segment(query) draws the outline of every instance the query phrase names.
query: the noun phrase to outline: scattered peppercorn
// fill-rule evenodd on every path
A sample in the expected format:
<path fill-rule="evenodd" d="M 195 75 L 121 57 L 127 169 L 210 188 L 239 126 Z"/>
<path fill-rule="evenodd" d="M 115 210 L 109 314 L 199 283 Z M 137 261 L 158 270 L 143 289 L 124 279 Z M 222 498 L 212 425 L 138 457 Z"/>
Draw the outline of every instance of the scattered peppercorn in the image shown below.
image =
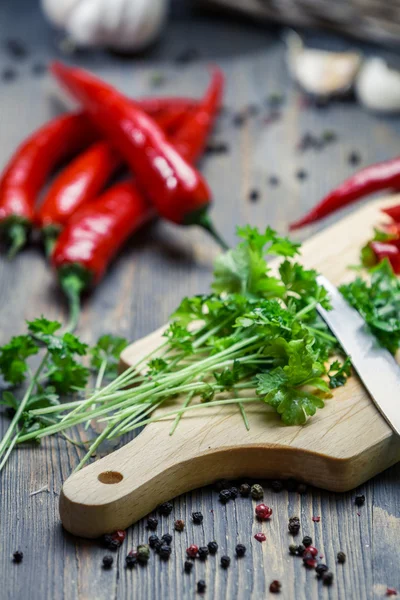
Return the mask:
<path fill-rule="evenodd" d="M 25 45 L 22 40 L 11 38 L 5 41 L 5 48 L 8 52 L 13 58 L 22 59 L 26 57 L 28 53 L 27 49 Z"/>
<path fill-rule="evenodd" d="M 395 596 L 397 595 L 397 591 L 396 589 L 391 587 L 387 587 L 386 594 L 386 596 Z"/>
<path fill-rule="evenodd" d="M 268 181 L 269 185 L 276 187 L 279 183 L 279 178 L 277 176 L 273 175 L 271 175 L 270 177 L 269 175 Z"/>
<path fill-rule="evenodd" d="M 305 552 L 306 552 L 312 556 L 313 558 L 317 557 L 318 553 L 318 549 L 311 545 L 307 547 L 306 548 Z"/>
<path fill-rule="evenodd" d="M 289 553 L 292 555 L 296 555 L 297 553 L 297 547 L 298 549 L 297 545 L 293 544 L 289 545 Z"/>
<path fill-rule="evenodd" d="M 320 516 L 313 516 L 312 519 L 313 522 L 315 522 L 319 523 L 320 521 Z"/>
<path fill-rule="evenodd" d="M 316 572 L 318 577 L 322 577 L 323 574 L 329 570 L 327 565 L 322 563 L 318 563 L 315 569 Z"/>
<path fill-rule="evenodd" d="M 255 484 L 251 486 L 251 494 L 252 498 L 256 500 L 261 499 L 263 498 L 264 494 L 262 486 L 258 484 Z"/>
<path fill-rule="evenodd" d="M 274 492 L 278 493 L 282 491 L 283 489 L 283 485 L 282 481 L 278 480 L 273 480 L 271 483 L 271 488 Z"/>
<path fill-rule="evenodd" d="M 245 555 L 246 551 L 246 547 L 242 544 L 238 543 L 240 544 L 237 544 L 235 549 L 237 557 L 242 557 Z"/>
<path fill-rule="evenodd" d="M 187 561 L 185 561 L 184 565 L 184 569 L 185 573 L 191 573 L 191 572 L 193 568 L 193 562 Z"/>
<path fill-rule="evenodd" d="M 209 554 L 209 548 L 206 546 L 200 546 L 198 550 L 198 555 L 201 561 L 202 560 L 206 560 Z"/>
<path fill-rule="evenodd" d="M 12 81 L 17 78 L 17 74 L 16 70 L 11 67 L 7 67 L 5 68 L 4 68 L 1 74 L 1 77 L 4 82 L 8 82 Z"/>
<path fill-rule="evenodd" d="M 196 524 L 202 524 L 203 520 L 203 514 L 200 512 L 193 512 L 192 515 L 193 523 Z"/>
<path fill-rule="evenodd" d="M 137 546 L 137 558 L 139 562 L 143 564 L 147 563 L 150 557 L 150 550 L 148 545 L 146 544 L 142 544 Z"/>
<path fill-rule="evenodd" d="M 340 551 L 339 551 L 337 555 L 337 557 L 338 563 L 343 564 L 346 562 L 346 554 L 344 552 Z"/>
<path fill-rule="evenodd" d="M 163 544 L 160 548 L 159 552 L 160 558 L 164 560 L 168 560 L 170 557 L 172 550 L 171 546 L 166 544 Z"/>
<path fill-rule="evenodd" d="M 297 492 L 301 495 L 306 493 L 307 492 L 307 488 L 306 484 L 303 483 L 299 483 L 297 487 Z"/>
<path fill-rule="evenodd" d="M 219 498 L 220 502 L 224 504 L 228 503 L 231 498 L 231 493 L 229 489 L 224 489 L 219 492 Z"/>
<path fill-rule="evenodd" d="M 262 520 L 260 521 L 267 520 L 271 517 L 272 513 L 273 512 L 271 508 L 264 504 L 260 504 L 255 507 L 255 512 L 257 519 Z"/>
<path fill-rule="evenodd" d="M 174 525 L 174 529 L 179 532 L 181 532 L 183 531 L 185 527 L 185 522 L 181 519 L 179 519 L 175 521 Z"/>
<path fill-rule="evenodd" d="M 310 553 L 306 550 L 303 555 L 303 562 L 306 567 L 311 568 L 315 568 L 317 564 L 317 562 L 315 558 L 313 557 L 311 553 Z"/>
<path fill-rule="evenodd" d="M 231 497 L 232 499 L 236 499 L 238 497 L 239 493 L 237 487 L 231 487 L 230 490 Z"/>
<path fill-rule="evenodd" d="M 197 545 L 193 544 L 186 549 L 186 551 L 187 555 L 191 558 L 195 558 L 197 556 L 198 552 L 199 549 Z"/>
<path fill-rule="evenodd" d="M 107 555 L 103 557 L 102 562 L 104 570 L 105 569 L 110 569 L 113 563 L 113 558 L 111 555 Z"/>
<path fill-rule="evenodd" d="M 110 550 L 115 551 L 119 549 L 121 545 L 121 543 L 119 540 L 115 539 L 111 539 L 107 547 Z"/>
<path fill-rule="evenodd" d="M 37 62 L 33 64 L 31 70 L 33 75 L 38 76 L 40 76 L 44 74 L 47 70 L 46 64 Z"/>
<path fill-rule="evenodd" d="M 249 192 L 249 200 L 253 202 L 255 202 L 259 200 L 260 194 L 258 190 L 256 189 L 254 189 Z"/>
<path fill-rule="evenodd" d="M 309 536 L 304 536 L 302 542 L 303 544 L 306 548 L 310 546 L 313 542 L 312 538 Z"/>
<path fill-rule="evenodd" d="M 244 483 L 240 485 L 239 492 L 242 497 L 248 497 L 250 494 L 251 487 L 249 484 L 245 483 Z"/>
<path fill-rule="evenodd" d="M 357 166 L 361 161 L 361 157 L 359 153 L 355 151 L 352 151 L 348 156 L 348 160 L 349 164 L 353 166 Z"/>
<path fill-rule="evenodd" d="M 233 118 L 233 125 L 236 127 L 241 127 L 245 124 L 246 120 L 246 116 L 242 113 L 237 113 Z"/>
<path fill-rule="evenodd" d="M 324 573 L 323 572 L 322 579 L 324 585 L 328 586 L 332 585 L 334 577 L 332 572 L 328 571 Z"/>
<path fill-rule="evenodd" d="M 230 565 L 231 560 L 229 556 L 223 555 L 221 558 L 221 566 L 225 569 L 229 567 Z"/>
<path fill-rule="evenodd" d="M 365 504 L 365 495 L 357 495 L 355 498 L 355 504 L 360 507 L 361 506 Z"/>
<path fill-rule="evenodd" d="M 210 542 L 207 544 L 209 552 L 211 555 L 215 555 L 217 553 L 218 549 L 218 545 L 216 541 L 212 541 Z"/>
<path fill-rule="evenodd" d="M 197 589 L 198 593 L 204 593 L 206 589 L 206 582 L 203 580 L 199 580 L 197 583 Z"/>
<path fill-rule="evenodd" d="M 161 547 L 164 543 L 161 539 L 158 539 L 154 544 L 154 550 L 157 552 L 159 552 Z"/>
<path fill-rule="evenodd" d="M 171 545 L 172 541 L 172 535 L 168 533 L 162 535 L 161 540 L 167 545 Z"/>
<path fill-rule="evenodd" d="M 173 508 L 173 504 L 170 502 L 164 502 L 158 506 L 158 511 L 160 515 L 167 516 L 172 512 Z"/>
<path fill-rule="evenodd" d="M 158 542 L 160 541 L 158 536 L 155 533 L 148 538 L 148 541 L 150 548 L 155 548 Z"/>
<path fill-rule="evenodd" d="M 260 532 L 256 534 L 255 533 L 254 537 L 257 541 L 261 543 L 265 541 L 266 541 L 266 535 L 264 533 Z"/>
<path fill-rule="evenodd" d="M 129 568 L 133 568 L 137 563 L 138 558 L 137 553 L 138 552 L 131 551 L 126 557 L 125 559 L 126 565 Z"/>
<path fill-rule="evenodd" d="M 23 552 L 18 550 L 13 553 L 13 562 L 17 563 L 21 563 L 23 559 Z"/>
<path fill-rule="evenodd" d="M 229 151 L 229 147 L 228 146 L 225 142 L 220 142 L 217 141 L 213 142 L 209 142 L 205 149 L 205 153 L 208 154 L 223 154 L 228 152 Z"/>
<path fill-rule="evenodd" d="M 298 534 L 300 530 L 300 522 L 298 518 L 299 517 L 291 517 L 289 520 L 288 526 L 288 530 L 290 534 L 294 536 L 298 535 Z"/>
<path fill-rule="evenodd" d="M 306 179 L 307 177 L 307 172 L 303 169 L 299 169 L 296 173 L 296 175 L 297 179 L 302 180 Z"/>
<path fill-rule="evenodd" d="M 121 545 L 125 539 L 126 535 L 126 531 L 122 530 L 118 530 L 112 534 L 112 538 L 113 540 L 117 540 Z"/>
<path fill-rule="evenodd" d="M 105 547 L 107 548 L 110 543 L 113 539 L 112 535 L 110 534 L 104 534 L 102 540 Z"/>
<path fill-rule="evenodd" d="M 156 530 L 158 525 L 158 519 L 154 517 L 149 517 L 147 520 L 147 525 L 148 529 L 152 530 Z"/>
<path fill-rule="evenodd" d="M 280 593 L 281 589 L 281 585 L 280 581 L 276 580 L 273 580 L 270 585 L 269 587 L 269 591 L 272 593 Z"/>
<path fill-rule="evenodd" d="M 303 555 L 305 550 L 305 546 L 303 544 L 299 544 L 301 545 L 297 546 L 297 554 L 298 556 L 302 556 Z"/>
<path fill-rule="evenodd" d="M 272 93 L 267 97 L 266 102 L 268 105 L 276 107 L 277 106 L 283 103 L 284 97 L 281 93 L 275 92 L 273 93 Z"/>
<path fill-rule="evenodd" d="M 330 130 L 325 130 L 322 135 L 322 137 L 325 143 L 330 143 L 336 141 L 337 137 L 337 135 L 334 131 Z"/>

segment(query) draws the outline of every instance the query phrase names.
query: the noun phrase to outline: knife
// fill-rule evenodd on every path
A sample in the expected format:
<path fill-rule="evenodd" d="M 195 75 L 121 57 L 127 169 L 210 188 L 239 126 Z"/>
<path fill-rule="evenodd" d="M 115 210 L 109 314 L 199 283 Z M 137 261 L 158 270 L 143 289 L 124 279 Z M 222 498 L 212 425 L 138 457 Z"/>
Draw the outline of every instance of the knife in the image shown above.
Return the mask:
<path fill-rule="evenodd" d="M 320 274 L 317 279 L 318 283 L 326 289 L 329 294 L 332 307 L 331 311 L 326 311 L 321 305 L 317 306 L 317 310 L 332 332 L 336 336 L 345 352 L 350 356 L 353 366 L 375 404 L 394 432 L 400 435 L 400 368 L 396 361 L 389 351 L 382 347 L 369 329 L 366 323 L 357 310 L 349 305 L 335 286 Z"/>

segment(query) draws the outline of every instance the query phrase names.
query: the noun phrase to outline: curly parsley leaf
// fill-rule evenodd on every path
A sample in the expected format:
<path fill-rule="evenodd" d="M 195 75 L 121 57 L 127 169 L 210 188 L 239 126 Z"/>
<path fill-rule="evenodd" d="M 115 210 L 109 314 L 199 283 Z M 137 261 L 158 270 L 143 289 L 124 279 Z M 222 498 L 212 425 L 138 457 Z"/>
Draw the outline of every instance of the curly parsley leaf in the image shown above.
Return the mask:
<path fill-rule="evenodd" d="M 339 360 L 336 360 L 330 365 L 328 373 L 329 381 L 329 385 L 332 389 L 343 386 L 347 381 L 348 378 L 351 374 L 351 360 L 348 356 L 342 364 Z"/>
<path fill-rule="evenodd" d="M 48 379 L 49 383 L 55 388 L 58 393 L 63 394 L 73 393 L 80 389 L 84 388 L 88 380 L 89 374 L 89 369 L 76 361 L 71 355 L 61 356 L 56 354 L 52 358 L 52 360 L 49 366 Z"/>
<path fill-rule="evenodd" d="M 127 340 L 122 337 L 114 336 L 109 334 L 105 334 L 98 339 L 96 345 L 90 349 L 91 359 L 90 363 L 92 368 L 99 371 L 105 361 L 106 365 L 105 373 L 104 374 L 106 378 L 112 378 L 118 375 L 118 365 L 121 352 L 125 349 L 128 344 Z"/>
<path fill-rule="evenodd" d="M 31 356 L 39 353 L 39 345 L 28 335 L 19 335 L 11 338 L 10 342 L 0 348 L 0 372 L 5 381 L 14 385 L 20 384 L 25 380 L 28 369 L 27 359 Z"/>

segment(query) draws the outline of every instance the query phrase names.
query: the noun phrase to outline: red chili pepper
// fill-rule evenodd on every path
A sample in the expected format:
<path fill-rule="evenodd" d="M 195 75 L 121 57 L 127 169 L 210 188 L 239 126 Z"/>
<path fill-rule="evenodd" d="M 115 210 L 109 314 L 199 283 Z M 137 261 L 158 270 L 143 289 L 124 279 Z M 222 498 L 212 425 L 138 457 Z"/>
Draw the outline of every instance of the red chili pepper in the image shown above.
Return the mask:
<path fill-rule="evenodd" d="M 390 242 L 382 242 L 372 241 L 369 245 L 373 252 L 378 262 L 388 259 L 391 265 L 393 270 L 395 274 L 400 274 L 400 249 L 394 243 Z"/>
<path fill-rule="evenodd" d="M 321 200 L 312 210 L 303 217 L 289 226 L 291 230 L 297 229 L 317 221 L 350 204 L 365 196 L 384 189 L 400 189 L 400 157 L 394 159 L 372 165 L 363 169 L 345 181 Z"/>
<path fill-rule="evenodd" d="M 386 214 L 394 220 L 396 224 L 400 224 L 400 204 L 394 206 L 382 209 L 382 212 L 386 213 Z"/>
<path fill-rule="evenodd" d="M 211 200 L 210 190 L 201 174 L 185 160 L 174 148 L 154 121 L 143 112 L 139 105 L 127 99 L 115 89 L 80 69 L 67 67 L 59 63 L 53 63 L 52 71 L 71 93 L 81 101 L 93 122 L 103 134 L 120 153 L 135 174 L 138 185 L 154 205 L 158 213 L 165 218 L 178 224 L 197 224 L 208 230 L 222 246 L 227 248 L 215 231 L 207 213 Z"/>
<path fill-rule="evenodd" d="M 108 143 L 103 141 L 93 145 L 69 164 L 55 179 L 47 193 L 44 200 L 35 215 L 35 222 L 43 231 L 47 253 L 49 254 L 57 236 L 70 218 L 77 210 L 87 202 L 98 196 L 112 175 L 123 164 L 119 155 Z M 160 126 L 171 134 L 187 117 L 187 110 L 174 108 L 171 112 L 165 110 L 155 117 Z"/>

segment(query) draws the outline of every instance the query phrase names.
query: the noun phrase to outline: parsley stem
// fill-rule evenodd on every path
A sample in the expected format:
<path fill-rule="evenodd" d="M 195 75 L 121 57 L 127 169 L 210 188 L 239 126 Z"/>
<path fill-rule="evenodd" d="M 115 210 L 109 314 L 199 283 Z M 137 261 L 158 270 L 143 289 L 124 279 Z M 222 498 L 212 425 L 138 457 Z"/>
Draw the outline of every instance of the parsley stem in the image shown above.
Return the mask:
<path fill-rule="evenodd" d="M 0 473 L 1 471 L 5 465 L 12 451 L 18 440 L 18 433 L 17 433 L 9 445 L 1 463 L 0 464 Z"/>
<path fill-rule="evenodd" d="M 177 415 L 175 419 L 171 429 L 169 435 L 172 436 L 176 429 L 182 417 L 183 411 L 180 411 Z M 190 403 L 192 399 L 195 394 L 195 390 L 194 390 L 190 392 L 189 393 L 182 407 L 182 409 L 186 408 Z"/>

